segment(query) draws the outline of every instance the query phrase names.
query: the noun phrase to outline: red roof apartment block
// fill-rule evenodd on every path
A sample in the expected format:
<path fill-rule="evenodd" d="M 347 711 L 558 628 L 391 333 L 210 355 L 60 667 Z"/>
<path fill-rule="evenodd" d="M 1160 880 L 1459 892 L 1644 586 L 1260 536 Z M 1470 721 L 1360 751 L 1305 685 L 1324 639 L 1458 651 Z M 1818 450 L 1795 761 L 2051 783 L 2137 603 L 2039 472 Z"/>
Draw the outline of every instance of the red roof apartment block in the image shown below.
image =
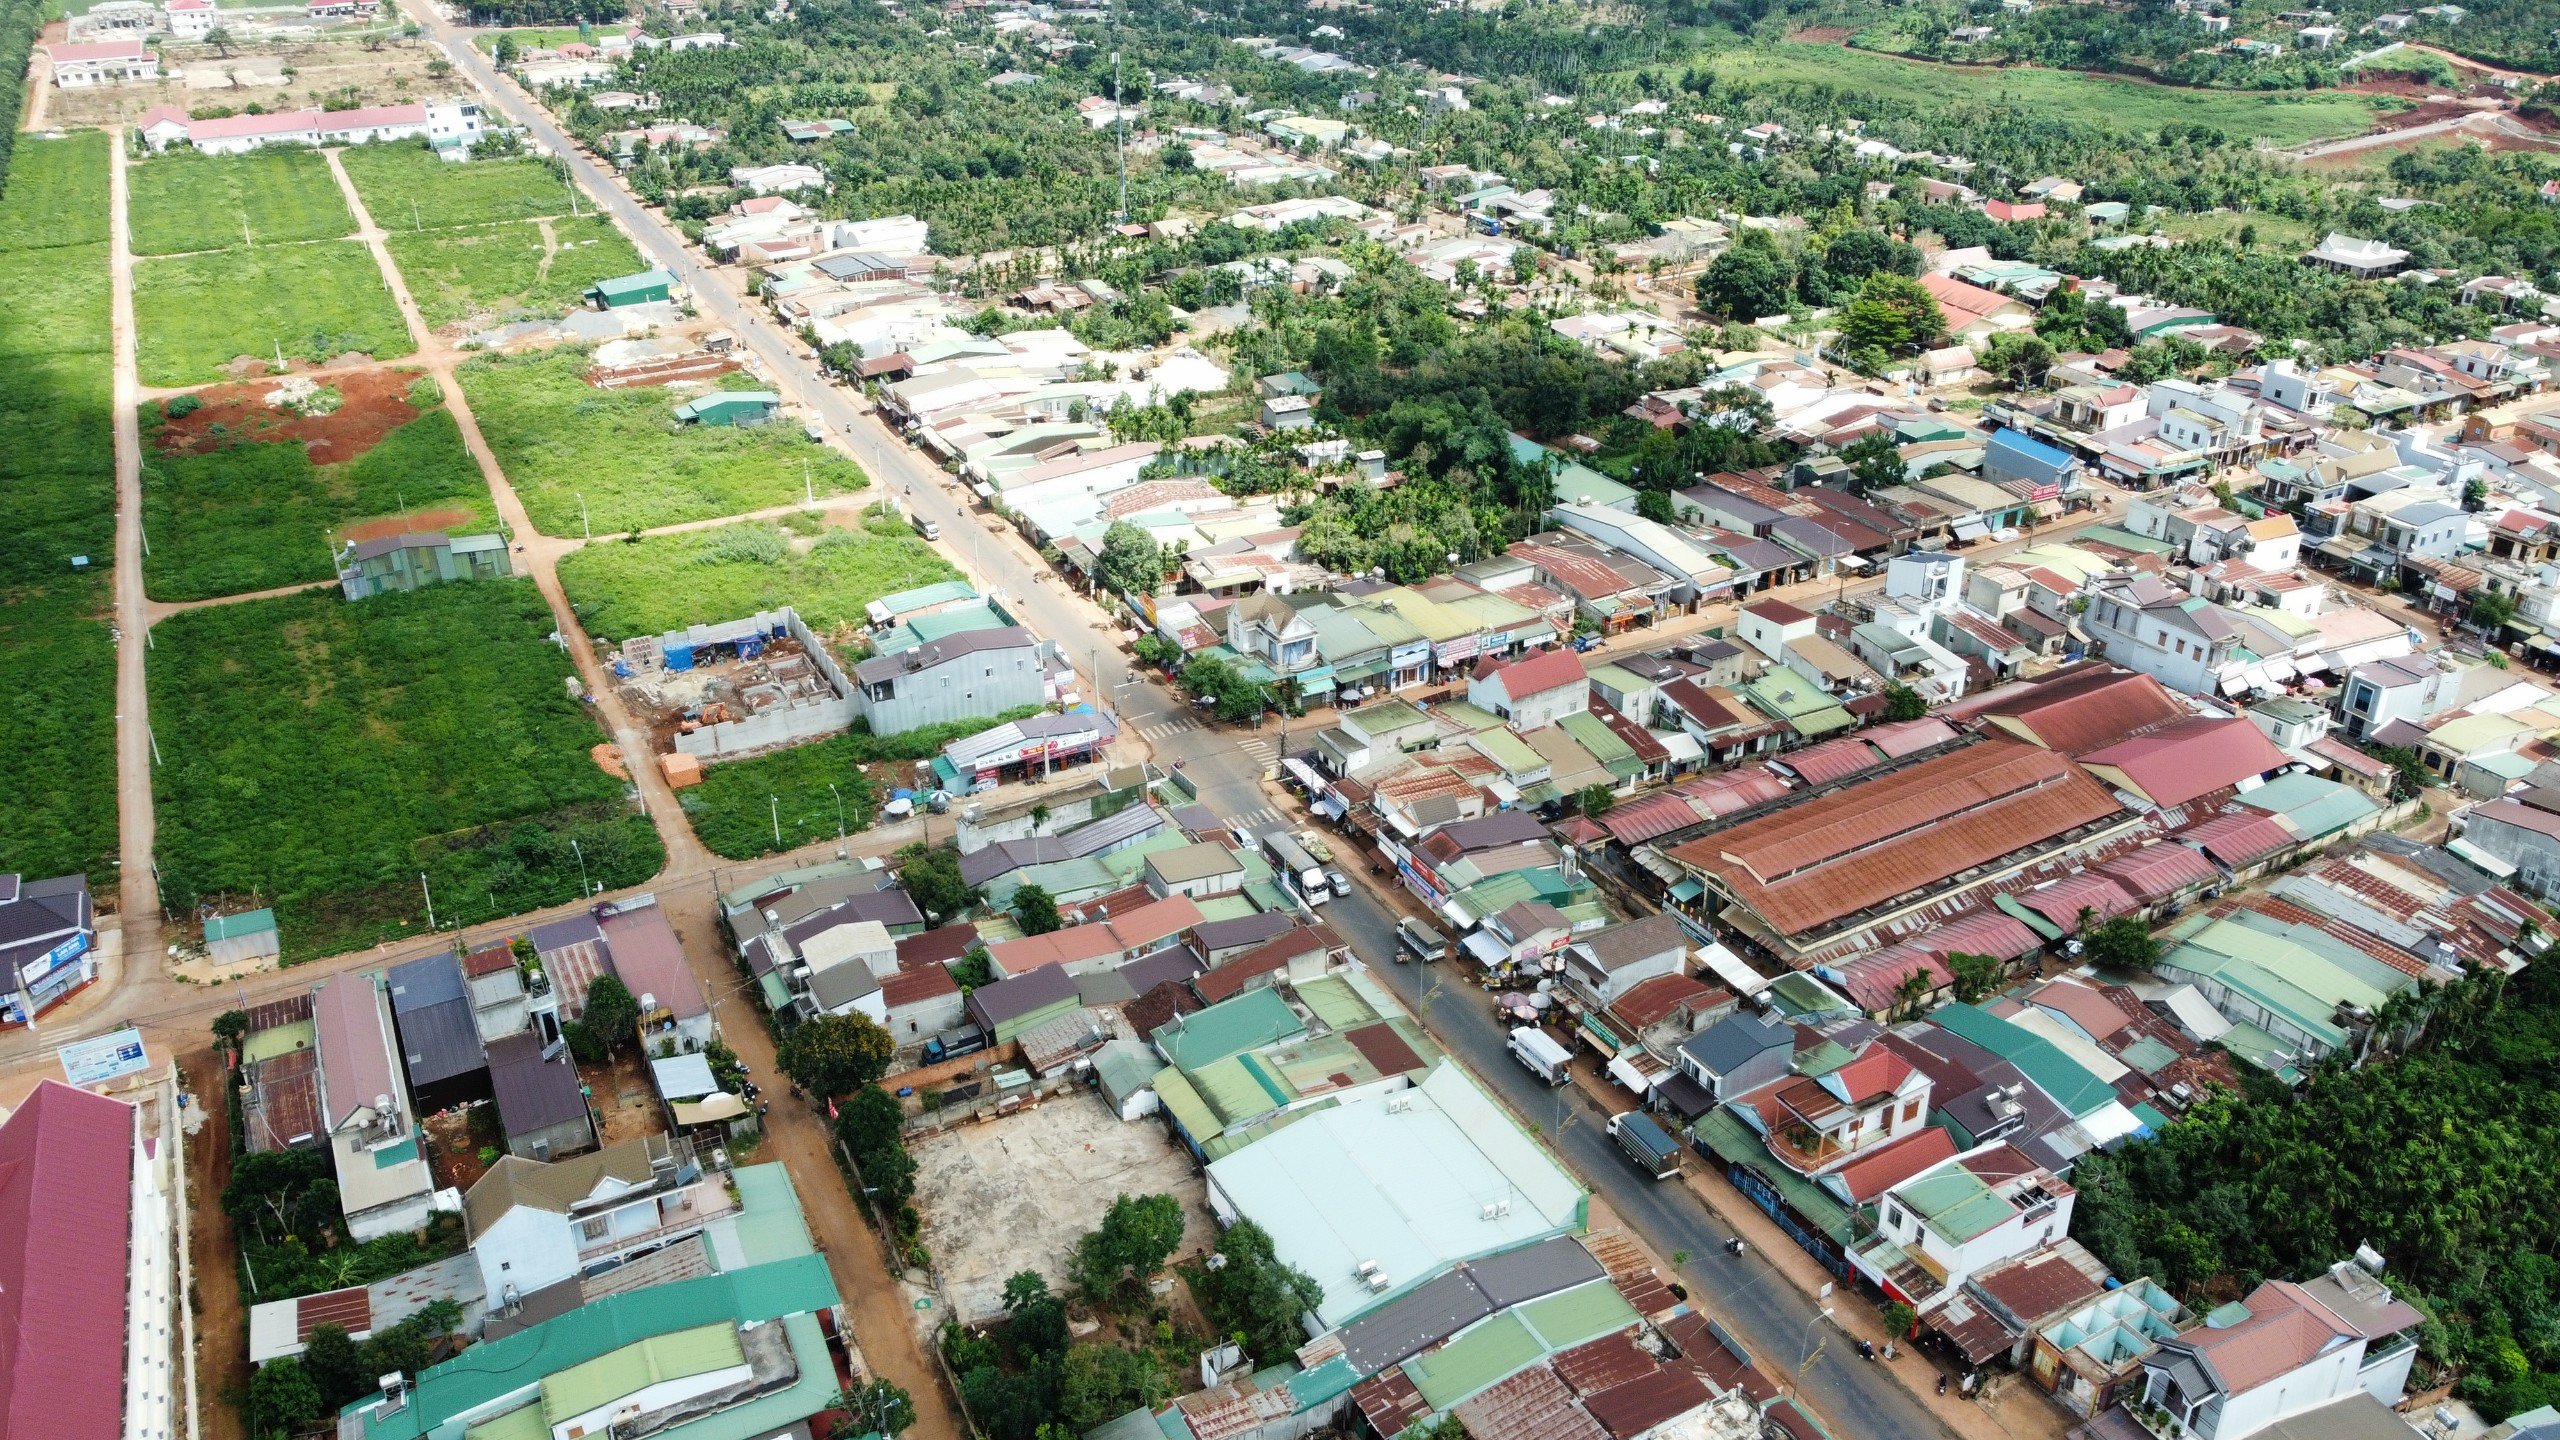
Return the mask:
<path fill-rule="evenodd" d="M 0 1434 L 63 1440 L 120 1440 L 123 1431 L 129 1254 L 134 1176 L 135 1117 L 132 1106 L 47 1079 L 0 1128 Z"/>

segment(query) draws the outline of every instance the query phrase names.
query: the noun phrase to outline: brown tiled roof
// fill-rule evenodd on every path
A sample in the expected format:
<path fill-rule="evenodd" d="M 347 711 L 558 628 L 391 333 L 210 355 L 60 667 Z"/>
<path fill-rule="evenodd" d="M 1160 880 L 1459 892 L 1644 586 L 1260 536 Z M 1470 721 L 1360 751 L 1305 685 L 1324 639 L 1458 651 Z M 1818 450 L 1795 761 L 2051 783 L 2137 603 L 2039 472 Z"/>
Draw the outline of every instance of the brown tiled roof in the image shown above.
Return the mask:
<path fill-rule="evenodd" d="M 2088 1275 L 2074 1257 L 2059 1246 L 2031 1254 L 1977 1276 L 1971 1283 L 2022 1320 L 2030 1323 L 2091 1300 L 2103 1292 L 2103 1282 Z"/>
<path fill-rule="evenodd" d="M 1651 1257 L 1621 1229 L 1609 1228 L 1582 1237 L 1582 1246 L 1601 1264 L 1613 1284 L 1639 1314 L 1652 1318 L 1679 1303 L 1663 1280 Z"/>
<path fill-rule="evenodd" d="M 250 1007 L 246 1012 L 248 1020 L 247 1033 L 253 1034 L 313 1019 L 312 994 L 306 990 Z"/>
<path fill-rule="evenodd" d="M 1613 1437 L 1636 1436 L 1707 1403 L 1713 1397 L 1703 1378 L 1685 1368 L 1663 1367 L 1650 1374 L 1584 1397 L 1585 1407 Z"/>
<path fill-rule="evenodd" d="M 2092 665 L 2063 671 L 1986 704 L 1962 708 L 1988 719 L 2006 720 L 2002 728 L 2065 754 L 2081 755 L 2107 747 L 2144 730 L 2190 718 L 2190 712 L 2149 676 Z"/>
<path fill-rule="evenodd" d="M 2019 744 L 1987 741 L 1849 786 L 1680 845 L 1669 852 L 1675 860 L 1710 875 L 1781 933 L 1801 933 L 2120 813 L 2109 793 L 2060 756 Z"/>
<path fill-rule="evenodd" d="M 1382 1021 L 1356 1028 L 1345 1033 L 1344 1038 L 1383 1075 L 1408 1074 L 1423 1067 L 1423 1060 L 1410 1044 L 1387 1023 Z"/>
<path fill-rule="evenodd" d="M 510 944 L 501 942 L 466 952 L 462 959 L 462 966 L 467 977 L 476 979 L 515 967 L 516 960 Z"/>
<path fill-rule="evenodd" d="M 1363 1381 L 1350 1392 L 1350 1399 L 1377 1434 L 1393 1436 L 1430 1415 L 1433 1408 L 1398 1364 Z"/>
<path fill-rule="evenodd" d="M 1168 1024 L 1178 1015 L 1197 1012 L 1204 1007 L 1180 981 L 1167 980 L 1157 984 L 1123 1009 L 1123 1018 L 1137 1035 L 1148 1035 Z"/>
<path fill-rule="evenodd" d="M 1630 1332 L 1616 1332 L 1556 1353 L 1552 1360 L 1559 1378 L 1577 1394 L 1586 1395 L 1653 1374 L 1659 1365 L 1655 1358 L 1636 1344 Z"/>
<path fill-rule="evenodd" d="M 904 968 L 882 981 L 880 988 L 884 1003 L 891 1008 L 912 1004 L 938 996 L 958 993 L 959 985 L 942 965 L 929 963 L 910 969 Z"/>
<path fill-rule="evenodd" d="M 1459 1405 L 1456 1410 L 1471 1440 L 1608 1440 L 1607 1432 L 1582 1408 L 1551 1366 L 1542 1363 L 1522 1370 Z"/>

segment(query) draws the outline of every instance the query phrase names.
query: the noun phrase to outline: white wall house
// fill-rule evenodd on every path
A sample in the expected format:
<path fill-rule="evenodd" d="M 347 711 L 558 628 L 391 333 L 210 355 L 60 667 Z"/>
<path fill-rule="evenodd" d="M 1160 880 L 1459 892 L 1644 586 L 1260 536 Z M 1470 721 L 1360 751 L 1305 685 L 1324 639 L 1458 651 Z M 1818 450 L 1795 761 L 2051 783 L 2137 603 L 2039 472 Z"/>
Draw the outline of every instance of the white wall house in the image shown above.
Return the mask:
<path fill-rule="evenodd" d="M 85 88 L 161 78 L 159 57 L 139 35 L 90 42 L 55 44 L 44 47 L 53 73 L 54 84 L 60 88 Z"/>
<path fill-rule="evenodd" d="M 564 1161 L 544 1162 L 504 1155 L 471 1189 L 463 1207 L 474 1257 L 482 1273 L 491 1310 L 496 1311 L 544 1288 L 699 1231 L 708 1220 L 732 1208 L 720 1176 L 704 1173 L 687 1142 L 653 1135 Z"/>
<path fill-rule="evenodd" d="M 2284 1420 L 2348 1400 L 2362 1408 L 2359 1392 L 2384 1408 L 2399 1403 L 2417 1350 L 2411 1333 L 2422 1318 L 2415 1308 L 2397 1299 L 2381 1278 L 2348 1261 L 2310 1282 L 2269 1281 L 2240 1302 L 2247 1314 L 2235 1323 L 2209 1325 L 2163 1341 L 2141 1363 L 2140 1399 L 2148 1406 L 2167 1410 L 2194 1440 L 2243 1440 Z"/>

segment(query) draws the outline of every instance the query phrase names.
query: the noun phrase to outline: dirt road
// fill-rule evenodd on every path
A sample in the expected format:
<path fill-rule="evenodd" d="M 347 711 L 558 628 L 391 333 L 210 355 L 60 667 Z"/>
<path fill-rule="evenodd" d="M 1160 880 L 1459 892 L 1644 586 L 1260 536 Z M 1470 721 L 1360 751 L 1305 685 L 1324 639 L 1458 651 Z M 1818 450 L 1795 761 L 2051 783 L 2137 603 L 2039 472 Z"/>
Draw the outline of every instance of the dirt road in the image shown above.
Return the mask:
<path fill-rule="evenodd" d="M 128 241 L 129 208 L 125 135 L 121 128 L 112 133 L 111 216 L 112 333 L 114 350 L 113 435 L 118 496 L 115 553 L 115 606 L 121 633 L 117 679 L 117 727 L 121 958 L 114 968 L 102 965 L 98 988 L 113 990 L 125 966 L 155 966 L 160 947 L 160 906 L 154 861 L 156 830 L 153 794 L 154 746 L 149 729 L 147 672 L 149 613 L 144 584 L 137 336 L 133 304 L 133 260 Z"/>

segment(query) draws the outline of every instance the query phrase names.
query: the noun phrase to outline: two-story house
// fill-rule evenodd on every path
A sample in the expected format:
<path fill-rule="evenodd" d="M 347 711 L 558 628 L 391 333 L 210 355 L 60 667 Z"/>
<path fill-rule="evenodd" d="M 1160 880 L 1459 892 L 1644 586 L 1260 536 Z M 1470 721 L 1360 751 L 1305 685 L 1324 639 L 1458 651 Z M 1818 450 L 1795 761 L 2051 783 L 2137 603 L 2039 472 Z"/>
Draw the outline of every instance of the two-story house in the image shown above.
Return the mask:
<path fill-rule="evenodd" d="M 2422 654 L 2364 662 L 2351 670 L 2339 695 L 2339 723 L 2348 739 L 2361 742 L 2394 721 L 2418 722 L 2454 704 L 2458 693 L 2460 672 Z"/>
<path fill-rule="evenodd" d="M 1818 1075 L 1793 1074 L 1729 1101 L 1728 1108 L 1760 1135 L 1770 1155 L 1783 1166 L 1809 1176 L 1825 1173 L 1876 1147 L 1924 1129 L 1931 1085 L 1930 1076 L 1885 1046 L 1872 1045 L 1854 1059 Z"/>
<path fill-rule="evenodd" d="M 2402 1397 L 2416 1351 L 2414 1330 L 2423 1317 L 2376 1276 L 2354 1262 L 2342 1262 L 2310 1282 L 2268 1281 L 2240 1301 L 2210 1314 L 2204 1326 L 2160 1341 L 2142 1362 L 2141 1403 L 2169 1414 L 2179 1435 L 2199 1440 L 2244 1440 L 2281 1421 L 2346 1401 L 2353 1409 L 2395 1406 Z"/>
<path fill-rule="evenodd" d="M 2226 384 L 2203 385 L 2180 379 L 2165 379 L 2150 385 L 2146 400 L 2146 413 L 2159 422 L 2159 436 L 2175 449 L 2201 451 L 2224 465 L 2247 458 L 2265 448 L 2264 407 L 2245 393 Z"/>
<path fill-rule="evenodd" d="M 1041 661 L 1042 643 L 1025 628 L 1010 625 L 955 633 L 899 653 L 878 656 L 855 665 L 854 715 L 868 721 L 872 734 L 887 735 L 966 718 L 988 716 L 1048 701 L 1046 673 Z"/>
<path fill-rule="evenodd" d="M 2240 646 L 2240 634 L 2227 615 L 2210 601 L 2173 591 L 2154 577 L 2117 575 L 2099 581 L 2092 587 L 2089 605 L 2082 618 L 2083 627 L 2105 660 L 2148 675 L 2174 690 L 2192 694 L 2216 694 L 2223 668 L 2232 662 Z"/>
<path fill-rule="evenodd" d="M 1567 946 L 1563 959 L 1566 984 L 1592 1008 L 1605 1008 L 1642 981 L 1684 972 L 1690 944 L 1685 928 L 1669 913 L 1657 912 L 1637 920 L 1609 926 Z"/>
<path fill-rule="evenodd" d="M 1888 1188 L 1878 1206 L 1880 1244 L 1852 1254 L 1869 1276 L 1910 1298 L 1924 1313 L 1956 1295 L 1965 1281 L 1984 1270 L 2053 1244 L 2068 1235 L 2076 1191 L 2051 1170 L 2005 1140 L 1984 1145 Z"/>
<path fill-rule="evenodd" d="M 733 1208 L 722 1178 L 699 1165 L 689 1141 L 652 1135 L 620 1143 L 573 1159 L 545 1162 L 504 1155 L 468 1190 L 463 1210 L 472 1252 L 481 1273 L 493 1311 L 555 1284 L 607 1270 L 701 1230 L 707 1221 Z"/>
<path fill-rule="evenodd" d="M 1532 731 L 1589 709 L 1589 681 L 1579 657 L 1570 649 L 1555 649 L 1508 662 L 1480 661 L 1468 683 L 1468 702 L 1504 719 L 1516 731 Z"/>
<path fill-rule="evenodd" d="M 1266 593 L 1249 596 L 1231 605 L 1227 618 L 1227 644 L 1239 653 L 1259 661 L 1281 677 L 1296 674 L 1316 666 L 1319 658 L 1319 633 L 1316 627 L 1280 598 Z"/>
<path fill-rule="evenodd" d="M 1796 1040 L 1794 1026 L 1769 1016 L 1737 1013 L 1724 1018 L 1683 1042 L 1673 1060 L 1678 1070 L 1704 1090 L 1709 1101 L 1720 1104 L 1769 1084 L 1787 1074 L 1793 1061 Z"/>

